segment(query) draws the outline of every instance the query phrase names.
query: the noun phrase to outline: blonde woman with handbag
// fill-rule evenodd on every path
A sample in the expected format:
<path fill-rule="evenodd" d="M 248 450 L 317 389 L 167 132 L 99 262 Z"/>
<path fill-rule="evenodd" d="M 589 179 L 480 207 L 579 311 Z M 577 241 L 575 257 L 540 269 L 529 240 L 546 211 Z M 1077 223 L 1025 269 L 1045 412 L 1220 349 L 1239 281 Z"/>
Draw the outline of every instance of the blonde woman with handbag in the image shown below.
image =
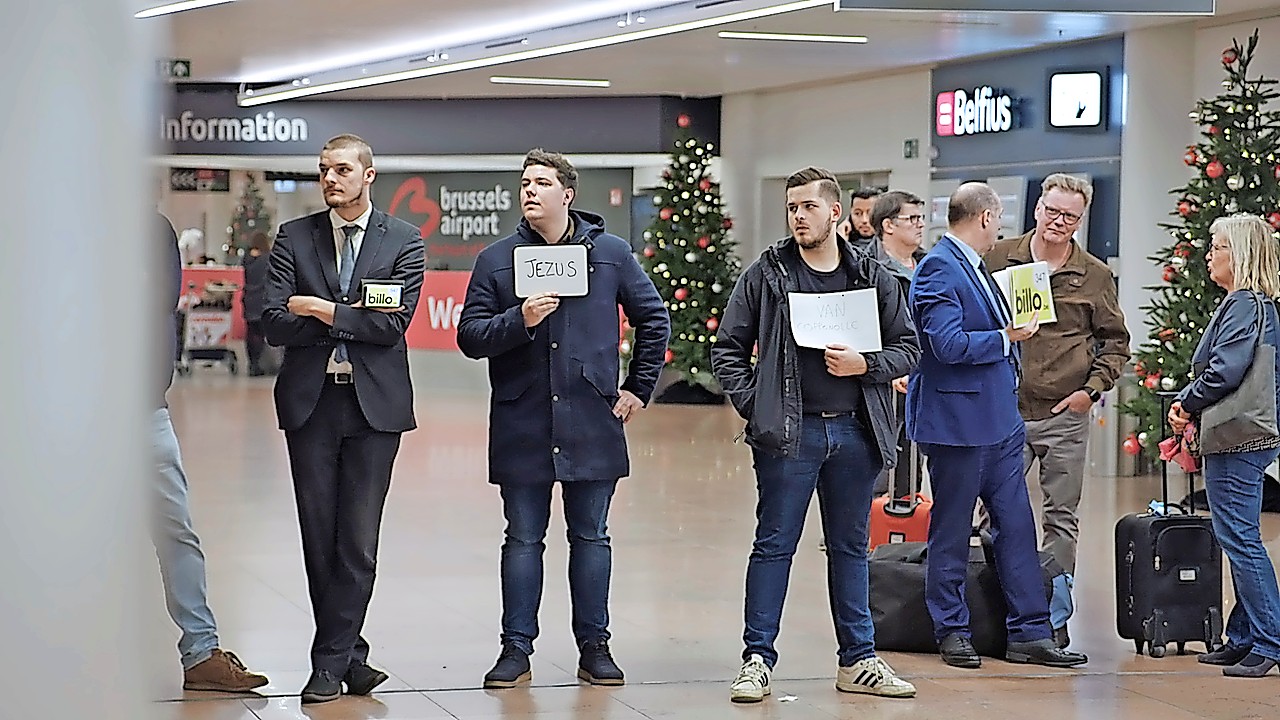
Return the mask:
<path fill-rule="evenodd" d="M 1206 486 L 1214 532 L 1229 560 L 1236 600 L 1227 625 L 1228 642 L 1223 648 L 1199 656 L 1202 663 L 1224 666 L 1223 675 L 1238 677 L 1263 677 L 1280 663 L 1280 598 L 1275 569 L 1259 534 L 1264 471 L 1280 454 L 1280 437 L 1276 433 L 1277 343 L 1277 315 L 1273 300 L 1280 292 L 1280 264 L 1272 228 L 1258 216 L 1239 215 L 1217 219 L 1211 226 L 1212 242 L 1207 258 L 1210 278 L 1228 293 L 1214 314 L 1192 358 L 1194 378 L 1180 393 L 1167 418 L 1174 431 L 1180 434 L 1194 418 L 1199 431 Z"/>

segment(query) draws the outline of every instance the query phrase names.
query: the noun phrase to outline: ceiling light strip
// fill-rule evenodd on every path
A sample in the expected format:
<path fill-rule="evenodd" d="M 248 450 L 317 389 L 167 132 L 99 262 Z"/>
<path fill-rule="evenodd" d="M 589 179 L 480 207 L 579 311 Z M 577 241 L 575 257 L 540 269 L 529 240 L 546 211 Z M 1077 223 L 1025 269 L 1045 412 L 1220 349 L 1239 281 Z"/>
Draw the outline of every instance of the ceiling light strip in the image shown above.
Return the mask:
<path fill-rule="evenodd" d="M 491 76 L 489 79 L 491 83 L 498 84 L 526 85 L 537 86 L 554 86 L 596 88 L 609 88 L 611 84 L 610 80 L 595 79 L 553 78 L 506 76 Z"/>
<path fill-rule="evenodd" d="M 183 0 L 153 7 L 140 11 L 134 14 L 135 19 L 143 19 L 157 17 L 180 12 L 234 2 L 237 0 Z"/>
<path fill-rule="evenodd" d="M 633 31 L 546 47 L 434 66 L 328 82 L 315 82 L 305 87 L 279 86 L 243 94 L 237 99 L 240 106 L 247 107 L 320 94 L 361 88 L 510 63 L 611 46 L 731 23 L 762 18 L 822 6 L 831 6 L 831 0 L 799 0 L 792 2 L 664 26 L 653 26 Z"/>
<path fill-rule="evenodd" d="M 857 44 L 865 44 L 869 39 L 865 36 L 853 36 L 783 33 L 732 31 L 722 31 L 717 34 L 722 39 L 764 40 Z"/>

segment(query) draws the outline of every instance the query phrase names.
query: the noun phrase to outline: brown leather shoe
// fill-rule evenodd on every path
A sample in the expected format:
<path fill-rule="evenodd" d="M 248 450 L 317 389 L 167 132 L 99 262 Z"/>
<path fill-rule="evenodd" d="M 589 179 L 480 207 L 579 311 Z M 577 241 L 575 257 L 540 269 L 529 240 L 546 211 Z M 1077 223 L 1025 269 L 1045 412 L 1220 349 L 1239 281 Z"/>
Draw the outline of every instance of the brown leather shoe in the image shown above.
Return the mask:
<path fill-rule="evenodd" d="M 269 683 L 267 676 L 250 672 L 234 653 L 215 648 L 209 658 L 184 672 L 184 689 L 229 692 L 246 692 Z"/>

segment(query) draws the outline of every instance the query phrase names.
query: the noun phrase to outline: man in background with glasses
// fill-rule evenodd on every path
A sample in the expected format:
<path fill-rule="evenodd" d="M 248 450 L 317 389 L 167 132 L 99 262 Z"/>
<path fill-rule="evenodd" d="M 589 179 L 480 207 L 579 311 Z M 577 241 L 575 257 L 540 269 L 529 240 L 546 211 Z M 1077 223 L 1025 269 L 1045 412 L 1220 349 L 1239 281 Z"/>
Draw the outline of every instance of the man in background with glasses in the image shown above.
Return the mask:
<path fill-rule="evenodd" d="M 985 259 L 992 273 L 1013 265 L 1042 261 L 1047 263 L 1058 322 L 1041 325 L 1039 332 L 1022 343 L 1023 378 L 1019 388 L 1019 410 L 1026 424 L 1025 472 L 1039 460 L 1041 488 L 1044 496 L 1042 545 L 1068 573 L 1075 574 L 1076 552 L 1079 530 L 1078 508 L 1081 498 L 1091 406 L 1114 385 L 1129 357 L 1129 335 L 1118 301 L 1116 283 L 1108 266 L 1074 242 L 1074 235 L 1090 205 L 1094 189 L 1086 180 L 1058 172 L 1045 178 L 1034 212 L 1036 228 L 1020 237 L 998 243 Z M 1064 627 L 1057 631 L 1055 639 L 1062 648 L 1069 641 Z"/>
<path fill-rule="evenodd" d="M 870 249 L 872 256 L 888 269 L 901 284 L 905 296 L 909 293 L 910 285 L 917 264 L 926 254 L 922 248 L 924 227 L 923 200 L 912 193 L 895 190 L 877 196 L 871 214 L 871 223 L 876 233 Z M 893 380 L 895 407 L 895 423 L 900 433 L 898 462 L 909 462 L 909 457 L 903 453 L 907 447 L 907 440 L 901 433 L 905 411 L 905 396 L 907 385 L 907 376 Z M 877 478 L 873 492 L 877 497 L 890 493 L 890 478 L 893 472 L 893 467 L 886 467 Z"/>

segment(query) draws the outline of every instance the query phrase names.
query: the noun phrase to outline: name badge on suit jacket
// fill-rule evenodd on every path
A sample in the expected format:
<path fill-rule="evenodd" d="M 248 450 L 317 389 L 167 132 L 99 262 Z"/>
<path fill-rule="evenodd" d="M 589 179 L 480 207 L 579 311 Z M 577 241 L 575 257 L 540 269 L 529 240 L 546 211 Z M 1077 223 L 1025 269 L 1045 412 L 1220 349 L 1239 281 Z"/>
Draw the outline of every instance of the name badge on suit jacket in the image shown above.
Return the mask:
<path fill-rule="evenodd" d="M 362 287 L 362 303 L 364 307 L 372 309 L 399 309 L 402 305 L 402 296 L 404 285 L 404 280 L 391 280 L 363 279 L 361 283 Z"/>

